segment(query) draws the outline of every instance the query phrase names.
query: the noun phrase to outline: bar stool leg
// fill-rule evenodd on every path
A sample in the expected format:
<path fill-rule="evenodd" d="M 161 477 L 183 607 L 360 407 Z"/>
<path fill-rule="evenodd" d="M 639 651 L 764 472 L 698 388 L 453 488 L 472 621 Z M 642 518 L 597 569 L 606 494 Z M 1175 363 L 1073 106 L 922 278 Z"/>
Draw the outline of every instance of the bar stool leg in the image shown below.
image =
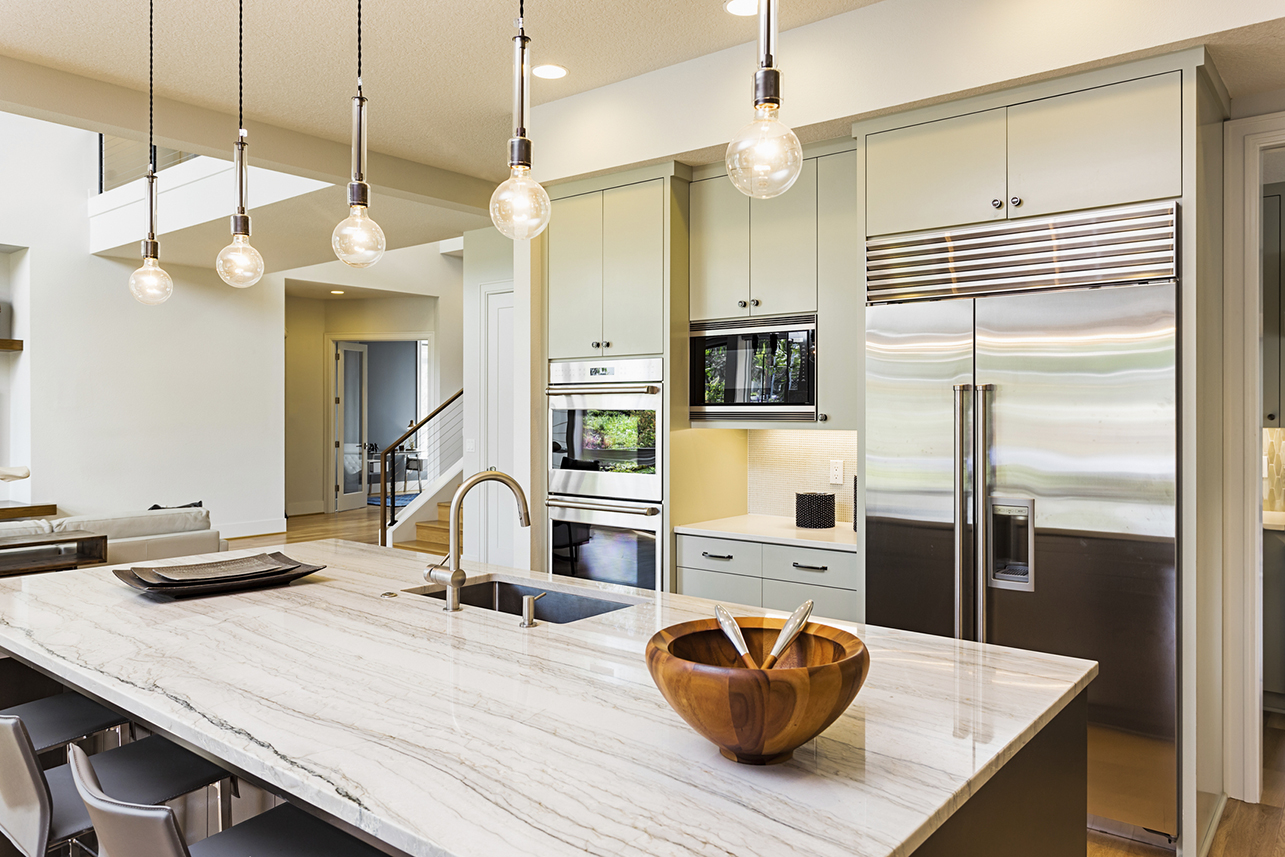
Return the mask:
<path fill-rule="evenodd" d="M 232 826 L 232 799 L 235 786 L 233 779 L 229 777 L 219 781 L 215 785 L 218 798 L 219 810 L 219 819 L 218 832 L 224 832 Z"/>

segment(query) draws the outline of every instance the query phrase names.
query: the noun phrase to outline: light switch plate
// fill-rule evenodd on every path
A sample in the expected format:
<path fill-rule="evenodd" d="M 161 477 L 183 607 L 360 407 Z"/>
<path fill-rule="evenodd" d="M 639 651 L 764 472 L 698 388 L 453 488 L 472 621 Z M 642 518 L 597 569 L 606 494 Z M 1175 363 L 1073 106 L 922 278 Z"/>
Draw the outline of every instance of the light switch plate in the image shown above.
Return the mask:
<path fill-rule="evenodd" d="M 475 453 L 475 440 L 470 438 L 465 440 L 465 452 L 471 453 Z"/>
<path fill-rule="evenodd" d="M 830 460 L 829 483 L 832 485 L 840 485 L 844 484 L 844 460 Z"/>

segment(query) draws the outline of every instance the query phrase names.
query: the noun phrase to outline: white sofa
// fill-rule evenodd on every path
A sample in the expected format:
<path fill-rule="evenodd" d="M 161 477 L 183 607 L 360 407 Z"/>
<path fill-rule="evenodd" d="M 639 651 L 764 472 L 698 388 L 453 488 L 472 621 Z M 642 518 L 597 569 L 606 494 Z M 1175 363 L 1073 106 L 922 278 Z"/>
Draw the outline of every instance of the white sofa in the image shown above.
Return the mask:
<path fill-rule="evenodd" d="M 228 550 L 228 542 L 221 539 L 218 531 L 211 529 L 209 510 L 202 508 L 182 508 L 100 515 L 74 516 L 51 520 L 33 520 L 0 522 L 0 536 L 35 535 L 81 530 L 108 536 L 107 561 L 112 564 L 161 559 Z"/>

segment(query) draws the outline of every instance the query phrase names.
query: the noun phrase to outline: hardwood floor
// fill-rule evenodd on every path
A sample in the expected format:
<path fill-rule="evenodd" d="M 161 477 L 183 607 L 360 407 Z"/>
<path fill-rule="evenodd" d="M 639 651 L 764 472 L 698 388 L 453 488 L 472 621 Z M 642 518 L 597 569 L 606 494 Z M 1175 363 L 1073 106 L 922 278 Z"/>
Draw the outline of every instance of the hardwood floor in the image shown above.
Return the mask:
<path fill-rule="evenodd" d="M 1208 857 L 1285 857 L 1285 715 L 1268 714 L 1264 726 L 1264 786 L 1263 803 L 1255 805 L 1229 800 Z M 336 538 L 372 544 L 378 544 L 379 515 L 377 507 L 369 507 L 331 515 L 321 514 L 288 518 L 286 533 L 229 540 L 231 549 L 264 547 L 278 544 Z M 1171 857 L 1172 851 L 1089 831 L 1087 857 Z"/>
<path fill-rule="evenodd" d="M 287 521 L 287 533 L 231 539 L 228 544 L 232 550 L 263 547 L 281 544 L 335 538 L 370 544 L 378 544 L 379 522 L 379 510 L 377 506 L 367 506 L 359 509 L 333 514 L 321 514 L 291 517 Z"/>

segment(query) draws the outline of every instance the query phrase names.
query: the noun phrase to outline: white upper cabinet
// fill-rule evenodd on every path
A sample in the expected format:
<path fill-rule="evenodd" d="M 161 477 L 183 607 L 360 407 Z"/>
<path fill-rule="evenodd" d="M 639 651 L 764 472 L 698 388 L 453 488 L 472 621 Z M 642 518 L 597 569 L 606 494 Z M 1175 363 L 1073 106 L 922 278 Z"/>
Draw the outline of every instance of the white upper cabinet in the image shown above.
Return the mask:
<path fill-rule="evenodd" d="M 548 227 L 548 352 L 551 359 L 599 356 L 602 331 L 603 303 L 603 195 L 599 192 L 552 201 L 552 218 Z"/>
<path fill-rule="evenodd" d="M 749 316 L 748 300 L 750 269 L 750 198 L 741 193 L 725 176 L 693 182 L 690 186 L 690 316 L 694 321 Z"/>
<path fill-rule="evenodd" d="M 867 136 L 867 231 L 871 236 L 1006 219 L 1006 129 L 1005 108 L 1001 108 L 874 134 Z"/>
<path fill-rule="evenodd" d="M 654 180 L 555 200 L 548 233 L 548 350 L 550 359 L 614 357 L 660 354 L 664 350 L 666 331 L 664 320 L 664 180 Z"/>
<path fill-rule="evenodd" d="M 725 176 L 693 182 L 690 189 L 690 318 L 695 321 L 817 312 L 817 161 L 806 158 L 799 178 L 787 193 L 769 200 L 751 199 L 738 191 Z"/>
<path fill-rule="evenodd" d="M 867 135 L 867 235 L 877 235 L 933 229 L 1176 197 L 1182 194 L 1181 72 L 1173 72 Z"/>
<path fill-rule="evenodd" d="M 1011 217 L 1042 215 L 1108 205 L 1178 197 L 1182 194 L 1181 73 L 1173 72 L 1008 107 L 1008 186 Z"/>
<path fill-rule="evenodd" d="M 750 259 L 749 298 L 751 316 L 814 313 L 817 308 L 817 159 L 807 159 L 795 184 L 782 195 L 771 199 L 750 199 Z"/>

